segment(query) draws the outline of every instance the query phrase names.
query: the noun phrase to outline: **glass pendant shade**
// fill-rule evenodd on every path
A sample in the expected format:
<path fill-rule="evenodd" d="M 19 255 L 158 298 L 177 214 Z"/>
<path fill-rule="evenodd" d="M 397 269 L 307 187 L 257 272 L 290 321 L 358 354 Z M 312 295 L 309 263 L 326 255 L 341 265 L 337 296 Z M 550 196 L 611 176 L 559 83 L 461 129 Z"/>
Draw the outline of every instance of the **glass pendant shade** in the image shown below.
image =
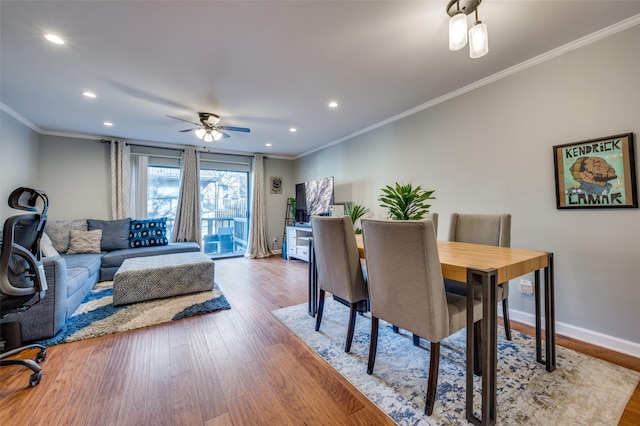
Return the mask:
<path fill-rule="evenodd" d="M 449 49 L 453 51 L 459 50 L 464 47 L 467 43 L 467 15 L 463 12 L 459 12 L 450 18 L 449 23 Z"/>
<path fill-rule="evenodd" d="M 219 132 L 215 130 L 212 131 L 213 139 L 213 140 L 218 141 L 223 137 L 222 133 Z"/>
<path fill-rule="evenodd" d="M 205 129 L 201 128 L 195 131 L 195 134 L 198 138 L 203 139 L 206 133 Z"/>
<path fill-rule="evenodd" d="M 206 142 L 213 142 L 214 139 L 211 133 L 209 132 L 207 132 L 204 136 L 203 140 Z"/>
<path fill-rule="evenodd" d="M 480 21 L 477 21 L 474 25 L 469 31 L 469 36 L 470 58 L 478 58 L 483 56 L 489 52 L 488 43 L 488 37 L 487 26 Z"/>

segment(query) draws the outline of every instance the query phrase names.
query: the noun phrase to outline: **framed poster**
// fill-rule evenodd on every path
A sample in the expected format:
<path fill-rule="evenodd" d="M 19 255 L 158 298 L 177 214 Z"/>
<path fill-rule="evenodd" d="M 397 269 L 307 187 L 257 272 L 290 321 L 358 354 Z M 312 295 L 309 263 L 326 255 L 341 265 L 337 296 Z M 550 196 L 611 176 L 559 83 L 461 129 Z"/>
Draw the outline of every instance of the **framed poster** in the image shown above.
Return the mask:
<path fill-rule="evenodd" d="M 270 180 L 270 193 L 273 194 L 282 194 L 282 177 L 271 177 Z"/>
<path fill-rule="evenodd" d="M 554 146 L 554 159 L 557 209 L 571 208 L 638 208 L 634 143 L 633 133 L 627 133 L 608 137 Z"/>

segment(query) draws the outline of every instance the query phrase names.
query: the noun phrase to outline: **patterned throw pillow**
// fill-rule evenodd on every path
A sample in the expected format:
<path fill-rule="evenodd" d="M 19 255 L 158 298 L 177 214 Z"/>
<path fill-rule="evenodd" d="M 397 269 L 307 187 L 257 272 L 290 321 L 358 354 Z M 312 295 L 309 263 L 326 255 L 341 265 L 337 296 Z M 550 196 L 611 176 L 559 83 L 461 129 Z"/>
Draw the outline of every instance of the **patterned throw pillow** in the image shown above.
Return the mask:
<path fill-rule="evenodd" d="M 152 246 L 168 245 L 168 240 L 166 234 L 166 225 L 167 217 L 158 218 L 139 220 L 131 220 L 131 229 L 129 237 L 129 247 L 134 248 Z"/>
<path fill-rule="evenodd" d="M 84 218 L 80 220 L 52 221 L 46 223 L 45 231 L 50 238 L 55 249 L 60 253 L 66 253 L 69 247 L 70 230 L 77 230 L 86 231 L 88 228 L 87 222 Z"/>
<path fill-rule="evenodd" d="M 40 242 L 40 246 L 42 255 L 46 257 L 52 257 L 59 256 L 59 252 L 55 249 L 49 236 L 45 233 L 43 233 Z"/>
<path fill-rule="evenodd" d="M 101 253 L 100 249 L 102 234 L 102 230 L 98 230 L 86 231 L 70 230 L 69 247 L 66 254 L 95 253 Z"/>

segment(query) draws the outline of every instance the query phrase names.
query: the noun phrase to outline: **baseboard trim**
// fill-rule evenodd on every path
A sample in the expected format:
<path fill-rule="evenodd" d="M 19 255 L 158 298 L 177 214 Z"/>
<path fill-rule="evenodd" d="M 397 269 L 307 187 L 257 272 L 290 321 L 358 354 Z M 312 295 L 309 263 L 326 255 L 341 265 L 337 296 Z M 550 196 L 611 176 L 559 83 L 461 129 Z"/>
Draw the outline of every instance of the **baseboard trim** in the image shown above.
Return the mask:
<path fill-rule="evenodd" d="M 588 343 L 628 355 L 640 358 L 640 344 L 601 333 L 561 322 L 556 321 L 556 333 L 564 336 L 569 337 Z M 509 312 L 510 319 L 535 327 L 535 315 L 525 312 L 510 309 Z"/>

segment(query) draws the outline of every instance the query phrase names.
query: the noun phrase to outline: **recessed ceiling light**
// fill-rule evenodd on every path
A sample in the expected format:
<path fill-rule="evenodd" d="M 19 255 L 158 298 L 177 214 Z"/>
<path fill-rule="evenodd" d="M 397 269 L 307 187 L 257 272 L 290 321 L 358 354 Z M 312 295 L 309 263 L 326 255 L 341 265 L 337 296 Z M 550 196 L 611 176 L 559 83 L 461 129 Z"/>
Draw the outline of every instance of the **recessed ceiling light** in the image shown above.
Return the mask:
<path fill-rule="evenodd" d="M 338 103 L 336 101 L 332 101 L 327 105 L 331 108 L 336 108 L 338 107 Z"/>
<path fill-rule="evenodd" d="M 113 126 L 113 123 L 106 121 L 102 124 L 105 126 L 109 126 L 109 127 Z"/>
<path fill-rule="evenodd" d="M 267 143 L 265 144 L 267 147 L 271 147 L 273 145 L 271 143 Z"/>
<path fill-rule="evenodd" d="M 84 91 L 83 94 L 86 97 L 92 98 L 96 98 L 96 94 L 92 92 L 88 91 Z"/>
<path fill-rule="evenodd" d="M 56 35 L 52 34 L 46 34 L 44 37 L 49 41 L 55 44 L 62 45 L 65 43 L 63 39 Z"/>
<path fill-rule="evenodd" d="M 292 127 L 288 130 L 291 132 L 296 132 L 297 130 L 296 128 Z"/>

